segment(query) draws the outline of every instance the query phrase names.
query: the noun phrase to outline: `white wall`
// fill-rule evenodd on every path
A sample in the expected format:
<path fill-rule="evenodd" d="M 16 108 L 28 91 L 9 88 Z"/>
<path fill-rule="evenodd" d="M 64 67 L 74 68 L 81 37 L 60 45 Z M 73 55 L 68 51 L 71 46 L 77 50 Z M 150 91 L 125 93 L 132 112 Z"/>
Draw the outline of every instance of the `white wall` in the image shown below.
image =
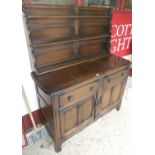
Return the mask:
<path fill-rule="evenodd" d="M 22 46 L 23 44 L 23 51 L 20 52 L 22 52 L 23 60 L 22 59 L 23 64 L 22 71 L 21 70 L 22 75 L 22 79 L 24 88 L 27 96 L 27 98 L 29 102 L 31 110 L 33 111 L 38 109 L 37 97 L 36 96 L 35 86 L 30 74 L 31 72 L 31 70 L 29 58 L 27 45 L 25 36 L 24 27 L 23 29 L 21 41 Z M 23 99 L 22 114 L 23 115 L 24 115 L 28 113 L 25 105 L 24 101 Z"/>
<path fill-rule="evenodd" d="M 123 58 L 128 60 L 132 62 L 132 54 L 128 55 L 123 57 Z"/>

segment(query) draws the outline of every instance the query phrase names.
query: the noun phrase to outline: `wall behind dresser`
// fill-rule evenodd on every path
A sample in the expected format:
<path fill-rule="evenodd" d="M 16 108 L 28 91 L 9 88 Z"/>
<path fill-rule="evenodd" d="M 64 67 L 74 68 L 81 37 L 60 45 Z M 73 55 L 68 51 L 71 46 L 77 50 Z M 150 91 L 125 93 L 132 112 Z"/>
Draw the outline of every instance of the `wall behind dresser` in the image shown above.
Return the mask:
<path fill-rule="evenodd" d="M 23 51 L 21 51 L 22 53 L 23 59 L 22 63 L 23 62 L 22 66 L 23 64 L 22 78 L 23 84 L 28 100 L 30 104 L 31 110 L 33 111 L 38 109 L 38 105 L 36 95 L 34 82 L 33 81 L 30 74 L 31 72 L 30 62 L 28 52 L 28 50 L 25 38 L 24 30 L 23 29 L 23 34 L 21 39 L 21 43 L 23 46 Z M 24 104 L 24 100 L 21 101 L 23 101 L 22 105 L 23 103 L 22 115 L 28 114 L 27 113 L 26 106 Z"/>

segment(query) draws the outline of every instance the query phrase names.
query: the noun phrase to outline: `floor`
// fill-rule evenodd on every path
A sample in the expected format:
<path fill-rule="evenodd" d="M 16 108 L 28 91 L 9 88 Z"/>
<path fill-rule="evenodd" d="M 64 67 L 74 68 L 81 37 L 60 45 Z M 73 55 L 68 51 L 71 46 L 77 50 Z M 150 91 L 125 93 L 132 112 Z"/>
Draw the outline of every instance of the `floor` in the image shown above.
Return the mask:
<path fill-rule="evenodd" d="M 48 137 L 42 140 L 36 144 L 32 146 L 28 146 L 23 149 L 23 155 L 130 155 L 130 138 L 132 134 L 131 125 L 131 111 L 132 103 L 131 98 L 132 90 L 130 87 L 128 90 L 128 96 L 123 98 L 123 102 L 120 111 L 113 110 L 109 113 L 74 136 L 62 144 L 62 150 L 59 154 L 54 151 L 53 141 Z"/>

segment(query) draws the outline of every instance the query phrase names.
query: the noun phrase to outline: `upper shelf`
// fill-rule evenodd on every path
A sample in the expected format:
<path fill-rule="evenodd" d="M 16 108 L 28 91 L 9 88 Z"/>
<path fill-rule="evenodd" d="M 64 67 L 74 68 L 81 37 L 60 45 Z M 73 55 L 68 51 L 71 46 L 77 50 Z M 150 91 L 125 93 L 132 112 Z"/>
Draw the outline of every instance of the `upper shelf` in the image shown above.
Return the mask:
<path fill-rule="evenodd" d="M 32 69 L 36 71 L 38 74 L 42 74 L 51 70 L 67 66 L 69 64 L 73 64 L 83 60 L 88 60 L 95 57 L 107 55 L 109 52 L 110 47 L 111 25 L 111 8 L 84 7 L 62 6 L 35 4 L 28 4 L 23 6 L 23 8 L 25 23 L 28 33 L 27 33 L 29 40 L 29 44 L 31 48 L 32 62 Z"/>
<path fill-rule="evenodd" d="M 109 16 L 111 13 L 111 9 L 109 8 L 105 8 L 89 7 L 79 7 L 71 6 L 55 5 L 47 5 L 31 4 L 28 5 L 28 4 L 23 6 L 23 11 L 29 16 L 33 15 L 34 16 L 78 16 Z"/>
<path fill-rule="evenodd" d="M 62 16 L 58 15 L 54 16 L 48 15 L 40 16 L 42 15 L 28 15 L 27 18 L 30 19 L 55 19 L 59 18 L 62 19 L 62 18 L 66 19 L 67 17 L 67 19 L 74 18 L 96 18 L 96 15 L 89 16 L 87 15 L 83 16 L 81 15 L 67 16 Z M 107 16 L 105 15 L 99 16 L 98 14 L 97 18 L 110 18 L 110 17 L 108 14 Z"/>

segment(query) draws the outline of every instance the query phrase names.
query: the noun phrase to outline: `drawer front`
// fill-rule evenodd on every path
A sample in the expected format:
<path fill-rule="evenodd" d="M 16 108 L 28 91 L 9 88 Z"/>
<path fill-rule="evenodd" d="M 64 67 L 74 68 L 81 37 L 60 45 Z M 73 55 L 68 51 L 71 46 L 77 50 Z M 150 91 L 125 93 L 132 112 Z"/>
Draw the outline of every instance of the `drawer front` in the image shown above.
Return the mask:
<path fill-rule="evenodd" d="M 122 71 L 121 71 L 117 73 L 115 73 L 104 78 L 104 82 L 102 83 L 104 83 L 103 87 L 108 88 L 110 88 L 118 84 L 119 83 L 123 82 L 127 77 L 128 75 L 128 70 L 124 70 Z"/>
<path fill-rule="evenodd" d="M 59 101 L 60 107 L 64 107 L 63 106 L 69 105 L 80 100 L 85 97 L 96 92 L 98 88 L 98 81 L 96 81 L 94 82 L 84 86 L 82 86 L 78 88 L 65 93 L 65 94 L 60 95 L 59 97 Z"/>

